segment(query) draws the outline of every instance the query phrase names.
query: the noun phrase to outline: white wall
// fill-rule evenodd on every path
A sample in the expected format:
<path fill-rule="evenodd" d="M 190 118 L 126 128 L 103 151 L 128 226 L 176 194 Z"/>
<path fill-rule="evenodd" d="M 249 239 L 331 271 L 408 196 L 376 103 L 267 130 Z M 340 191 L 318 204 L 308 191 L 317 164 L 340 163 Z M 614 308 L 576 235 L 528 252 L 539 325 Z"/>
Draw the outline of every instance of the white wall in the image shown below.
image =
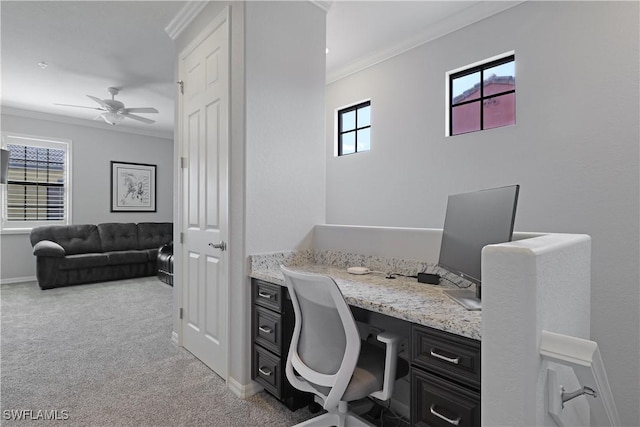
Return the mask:
<path fill-rule="evenodd" d="M 522 185 L 515 228 L 522 231 L 581 233 L 592 236 L 592 257 L 591 338 L 599 343 L 623 424 L 640 425 L 639 404 L 640 363 L 639 270 L 639 125 L 639 2 L 527 2 L 326 86 L 326 210 L 328 223 L 399 227 L 442 228 L 448 194 L 516 183 Z M 517 112 L 515 126 L 445 138 L 445 72 L 510 50 L 516 50 Z M 334 109 L 370 97 L 372 105 L 372 151 L 339 158 L 333 156 Z"/>
<path fill-rule="evenodd" d="M 110 222 L 173 222 L 173 141 L 169 139 L 127 133 L 107 128 L 104 129 L 61 122 L 58 116 L 40 114 L 34 119 L 31 114 L 19 115 L 7 114 L 3 111 L 1 119 L 3 132 L 11 132 L 29 135 L 72 140 L 72 204 L 71 211 L 73 224 L 78 224 Z M 135 162 L 157 165 L 157 213 L 110 213 L 110 164 L 112 160 L 118 161 Z M 23 278 L 35 278 L 35 260 L 33 256 L 28 234 L 2 234 L 1 239 L 1 267 L 0 278 L 3 282 Z"/>
<path fill-rule="evenodd" d="M 247 2 L 246 19 L 246 140 L 246 249 L 248 254 L 309 247 L 313 224 L 324 223 L 325 178 L 324 173 L 324 108 L 325 54 L 326 42 L 325 29 L 326 13 L 309 2 L 265 2 Z"/>
<path fill-rule="evenodd" d="M 324 222 L 324 135 L 325 27 L 326 13 L 309 2 L 220 2 L 210 2 L 176 41 L 177 54 L 225 7 L 230 5 L 231 25 L 231 131 L 230 164 L 230 242 L 229 246 L 230 278 L 229 385 L 238 395 L 251 394 L 250 361 L 250 288 L 247 260 L 249 254 L 310 247 L 313 224 Z M 181 288 L 178 282 L 173 290 L 178 307 L 181 300 Z M 174 332 L 180 332 L 180 320 L 174 317 Z"/>

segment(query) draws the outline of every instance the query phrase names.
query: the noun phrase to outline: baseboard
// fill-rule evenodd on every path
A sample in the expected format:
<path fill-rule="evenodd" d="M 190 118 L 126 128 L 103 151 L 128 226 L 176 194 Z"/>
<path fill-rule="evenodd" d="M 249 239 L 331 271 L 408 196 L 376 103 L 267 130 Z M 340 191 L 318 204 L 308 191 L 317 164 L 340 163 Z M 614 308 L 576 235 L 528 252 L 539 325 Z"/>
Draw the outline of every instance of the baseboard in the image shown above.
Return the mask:
<path fill-rule="evenodd" d="M 179 338 L 179 336 L 177 332 L 172 330 L 171 339 L 176 345 L 180 345 Z"/>
<path fill-rule="evenodd" d="M 257 383 L 253 381 L 249 384 L 244 385 L 240 383 L 232 377 L 228 377 L 227 384 L 228 388 L 237 396 L 243 399 L 247 398 L 263 390 L 263 387 Z"/>
<path fill-rule="evenodd" d="M 36 276 L 25 276 L 27 277 L 22 277 L 10 278 L 0 279 L 0 284 L 6 284 L 21 283 L 26 282 L 37 281 L 37 280 Z"/>

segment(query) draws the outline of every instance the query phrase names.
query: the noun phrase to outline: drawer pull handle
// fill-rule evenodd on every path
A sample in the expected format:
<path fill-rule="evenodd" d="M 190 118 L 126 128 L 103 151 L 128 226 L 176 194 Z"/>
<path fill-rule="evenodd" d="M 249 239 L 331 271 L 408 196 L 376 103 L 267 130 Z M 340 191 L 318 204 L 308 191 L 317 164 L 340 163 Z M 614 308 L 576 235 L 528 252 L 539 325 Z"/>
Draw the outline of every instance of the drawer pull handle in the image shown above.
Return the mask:
<path fill-rule="evenodd" d="M 258 296 L 264 298 L 271 299 L 272 297 L 272 295 L 264 292 L 258 292 Z"/>
<path fill-rule="evenodd" d="M 430 350 L 430 355 L 433 357 L 443 360 L 447 362 L 455 364 L 459 364 L 460 357 L 450 358 L 445 356 L 438 353 L 433 349 Z"/>
<path fill-rule="evenodd" d="M 269 327 L 263 326 L 259 326 L 258 330 L 259 329 L 262 332 L 269 334 L 271 334 L 273 330 Z"/>
<path fill-rule="evenodd" d="M 459 425 L 461 419 L 462 418 L 458 417 L 455 419 L 451 419 L 439 413 L 435 410 L 435 404 L 430 405 L 430 412 L 437 417 L 453 425 Z"/>
<path fill-rule="evenodd" d="M 272 375 L 272 371 L 267 369 L 263 367 L 259 367 L 259 372 L 264 375 L 266 376 L 270 376 Z"/>

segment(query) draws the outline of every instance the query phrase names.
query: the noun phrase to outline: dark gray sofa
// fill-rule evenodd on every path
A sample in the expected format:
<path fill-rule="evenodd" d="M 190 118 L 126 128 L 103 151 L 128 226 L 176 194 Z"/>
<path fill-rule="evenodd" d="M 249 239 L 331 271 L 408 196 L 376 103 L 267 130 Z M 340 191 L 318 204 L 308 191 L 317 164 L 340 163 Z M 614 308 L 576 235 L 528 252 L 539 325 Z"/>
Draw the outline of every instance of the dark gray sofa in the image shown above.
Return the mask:
<path fill-rule="evenodd" d="M 173 241 L 173 223 L 113 223 L 74 225 L 59 225 L 36 227 L 31 231 L 30 240 L 33 247 L 33 253 L 37 258 L 37 280 L 41 289 L 48 289 L 57 287 L 154 275 L 157 275 L 157 258 L 159 247 Z"/>

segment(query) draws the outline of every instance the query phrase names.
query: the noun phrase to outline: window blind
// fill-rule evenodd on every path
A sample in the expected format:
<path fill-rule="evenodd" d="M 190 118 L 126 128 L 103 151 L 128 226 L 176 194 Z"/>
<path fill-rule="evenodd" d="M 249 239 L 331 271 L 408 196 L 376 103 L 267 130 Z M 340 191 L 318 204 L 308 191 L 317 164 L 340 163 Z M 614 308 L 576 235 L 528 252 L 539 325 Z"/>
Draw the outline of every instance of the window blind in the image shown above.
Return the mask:
<path fill-rule="evenodd" d="M 7 174 L 7 183 L 4 187 L 3 208 L 3 228 L 30 228 L 38 225 L 51 224 L 66 224 L 68 220 L 68 169 L 69 165 L 68 148 L 68 143 L 56 141 L 44 140 L 13 135 L 4 135 L 5 149 L 9 150 L 9 162 Z"/>

